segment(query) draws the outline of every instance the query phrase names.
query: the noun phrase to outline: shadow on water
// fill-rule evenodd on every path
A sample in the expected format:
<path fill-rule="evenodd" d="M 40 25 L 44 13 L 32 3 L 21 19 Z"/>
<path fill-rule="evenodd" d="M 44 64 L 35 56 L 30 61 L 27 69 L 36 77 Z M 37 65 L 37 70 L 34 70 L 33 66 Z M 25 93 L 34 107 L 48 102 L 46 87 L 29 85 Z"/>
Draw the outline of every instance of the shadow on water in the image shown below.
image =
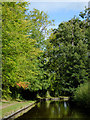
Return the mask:
<path fill-rule="evenodd" d="M 35 107 L 34 107 L 29 111 L 16 119 L 14 120 L 37 120 L 35 119 L 40 120 L 38 119 L 42 120 L 46 119 L 51 120 L 53 118 L 55 120 L 57 120 L 59 118 L 62 118 L 58 120 L 63 120 L 67 118 L 71 120 L 73 120 L 73 118 L 79 118 L 79 120 L 81 119 L 85 120 L 87 120 L 85 119 L 89 117 L 83 112 L 81 112 L 83 111 L 79 109 L 71 106 L 70 105 L 68 101 L 43 101 L 38 103 L 37 103 Z"/>

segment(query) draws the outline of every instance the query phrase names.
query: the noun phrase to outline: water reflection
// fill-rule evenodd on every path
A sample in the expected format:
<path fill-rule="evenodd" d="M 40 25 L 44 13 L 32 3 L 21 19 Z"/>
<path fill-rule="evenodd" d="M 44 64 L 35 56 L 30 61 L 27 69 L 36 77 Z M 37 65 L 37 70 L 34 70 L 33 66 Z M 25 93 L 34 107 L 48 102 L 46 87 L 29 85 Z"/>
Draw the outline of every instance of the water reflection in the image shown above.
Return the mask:
<path fill-rule="evenodd" d="M 89 117 L 87 116 L 83 113 L 78 110 L 79 109 L 73 108 L 72 110 L 72 108 L 69 104 L 68 102 L 64 101 L 48 101 L 44 102 L 45 101 L 38 103 L 37 102 L 36 106 L 22 116 L 14 120 L 31 120 L 31 118 L 35 118 L 33 119 L 38 118 L 80 118 Z"/>

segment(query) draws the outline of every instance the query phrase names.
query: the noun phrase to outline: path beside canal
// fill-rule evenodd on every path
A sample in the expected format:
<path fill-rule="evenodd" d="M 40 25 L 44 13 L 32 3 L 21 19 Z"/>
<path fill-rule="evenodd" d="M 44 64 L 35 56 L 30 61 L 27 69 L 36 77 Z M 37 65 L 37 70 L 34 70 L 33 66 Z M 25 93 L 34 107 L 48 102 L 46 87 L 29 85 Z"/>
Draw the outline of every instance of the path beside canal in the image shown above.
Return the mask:
<path fill-rule="evenodd" d="M 32 105 L 32 104 L 36 102 L 34 101 L 19 101 L 21 102 L 15 101 L 7 101 L 3 100 L 5 101 L 1 101 L 0 108 L 0 115 L 1 113 L 0 117 L 1 115 L 0 119 L 1 119 L 10 115 L 22 109 L 23 109 L 28 106 Z"/>
<path fill-rule="evenodd" d="M 22 111 L 27 111 L 27 110 L 32 108 L 36 101 L 7 101 L 3 100 L 2 102 L 1 100 L 0 109 L 0 113 L 2 117 L 0 119 L 5 118 L 6 118 L 16 115 L 16 114 L 21 112 Z M 70 99 L 68 98 L 70 97 L 61 96 L 60 97 L 56 97 L 46 98 L 38 98 L 37 100 L 38 102 L 43 100 L 47 101 L 48 100 L 63 100 L 61 99 L 66 100 Z"/>

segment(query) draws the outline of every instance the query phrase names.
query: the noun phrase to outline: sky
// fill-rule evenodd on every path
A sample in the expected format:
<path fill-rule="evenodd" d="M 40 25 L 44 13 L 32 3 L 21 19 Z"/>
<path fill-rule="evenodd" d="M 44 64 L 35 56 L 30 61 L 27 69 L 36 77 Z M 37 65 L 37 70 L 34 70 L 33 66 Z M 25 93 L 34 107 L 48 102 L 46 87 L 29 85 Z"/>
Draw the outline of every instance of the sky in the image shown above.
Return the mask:
<path fill-rule="evenodd" d="M 32 10 L 34 9 L 32 8 L 35 8 L 41 11 L 44 11 L 49 16 L 49 20 L 55 20 L 54 24 L 55 24 L 54 28 L 57 28 L 60 23 L 66 21 L 67 21 L 74 17 L 74 16 L 78 17 L 79 13 L 82 11 L 84 11 L 86 5 L 87 8 L 88 6 L 88 1 L 86 0 L 74 0 L 76 1 L 72 0 L 67 1 L 69 0 L 62 0 L 64 1 L 58 0 L 52 0 L 52 3 L 51 0 L 43 0 L 41 3 L 41 0 L 35 0 L 31 1 L 33 0 L 28 0 L 31 4 L 30 3 L 29 9 Z"/>

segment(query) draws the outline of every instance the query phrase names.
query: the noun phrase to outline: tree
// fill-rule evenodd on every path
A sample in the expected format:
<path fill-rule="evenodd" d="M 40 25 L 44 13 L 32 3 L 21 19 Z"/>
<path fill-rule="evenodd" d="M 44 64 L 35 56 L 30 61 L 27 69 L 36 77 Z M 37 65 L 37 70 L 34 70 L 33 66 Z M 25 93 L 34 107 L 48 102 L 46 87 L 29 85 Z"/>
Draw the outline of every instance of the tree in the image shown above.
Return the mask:
<path fill-rule="evenodd" d="M 45 47 L 45 39 L 50 32 L 48 29 L 49 26 L 54 25 L 53 23 L 54 21 L 53 19 L 52 21 L 47 19 L 50 18 L 48 16 L 45 12 L 41 11 L 39 11 L 39 10 L 34 8 L 33 10 L 28 12 L 27 20 L 28 18 L 31 22 L 32 27 L 31 28 L 28 32 L 28 34 L 32 35 L 30 37 L 30 38 L 35 39 L 37 42 L 37 47 L 41 47 L 39 48 L 44 49 Z"/>
<path fill-rule="evenodd" d="M 89 65 L 90 51 L 90 18 L 89 20 L 90 16 L 90 8 L 85 8 L 84 12 L 80 12 L 79 16 L 84 19 L 82 20 L 85 21 L 85 29 L 86 27 L 85 34 L 88 46 L 88 58 L 87 71 L 89 75 Z"/>
<path fill-rule="evenodd" d="M 45 68 L 47 69 L 47 73 L 50 79 L 51 85 L 53 89 L 53 90 L 57 92 L 57 94 L 64 94 L 64 93 L 68 95 L 72 94 L 76 87 L 78 87 L 78 85 L 86 81 L 87 81 L 88 77 L 87 68 L 86 68 L 88 56 L 87 53 L 87 42 L 85 38 L 85 23 L 77 18 L 73 18 L 67 22 L 61 23 L 58 28 L 59 29 L 55 29 L 52 36 L 50 36 L 49 41 L 47 46 L 47 50 L 45 53 L 46 61 Z"/>
<path fill-rule="evenodd" d="M 3 80 L 3 96 L 6 97 L 11 93 L 10 88 L 11 86 L 13 91 L 14 86 L 26 89 L 28 89 L 31 91 L 37 91 L 43 89 L 47 89 L 48 85 L 47 77 L 45 76 L 41 61 L 41 59 L 43 55 L 43 50 L 42 50 L 44 45 L 43 44 L 45 39 L 45 35 L 47 32 L 48 31 L 47 28 L 48 25 L 52 24 L 51 21 L 48 20 L 47 14 L 45 14 L 42 10 L 41 12 L 38 10 L 34 9 L 34 10 L 27 13 L 28 3 L 26 2 L 16 2 L 18 3 L 12 2 L 7 2 L 2 4 L 2 41 L 3 45 L 2 52 L 2 56 L 3 68 L 2 72 Z"/>
<path fill-rule="evenodd" d="M 6 96 L 9 92 L 10 94 L 10 86 L 14 87 L 19 81 L 26 82 L 30 82 L 30 85 L 27 87 L 30 89 L 34 89 L 36 83 L 36 85 L 38 85 L 38 81 L 36 77 L 37 76 L 39 75 L 39 69 L 37 64 L 39 63 L 37 56 L 39 57 L 42 52 L 39 48 L 36 48 L 36 40 L 29 38 L 30 35 L 27 35 L 29 29 L 30 31 L 31 27 L 31 21 L 26 19 L 27 15 L 25 13 L 27 9 L 26 10 L 26 6 L 29 5 L 25 2 L 17 3 L 11 2 L 13 3 L 7 2 L 5 3 L 3 3 L 2 10 L 2 42 L 3 46 L 2 51 L 2 56 L 3 68 L 2 72 L 3 80 L 3 95 Z M 38 88 L 39 90 L 39 87 Z"/>

